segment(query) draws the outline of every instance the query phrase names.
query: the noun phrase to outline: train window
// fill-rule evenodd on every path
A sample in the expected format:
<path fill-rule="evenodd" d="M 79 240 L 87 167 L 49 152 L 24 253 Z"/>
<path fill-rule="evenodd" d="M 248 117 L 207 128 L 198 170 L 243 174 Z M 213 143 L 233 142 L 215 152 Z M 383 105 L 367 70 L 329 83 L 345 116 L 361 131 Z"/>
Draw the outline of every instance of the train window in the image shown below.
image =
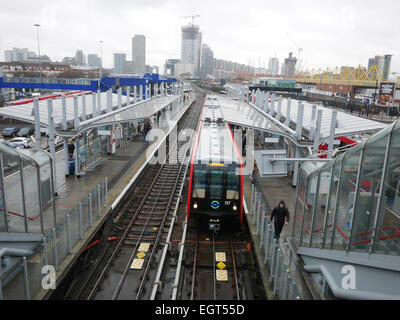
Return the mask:
<path fill-rule="evenodd" d="M 227 171 L 227 184 L 226 199 L 229 200 L 238 200 L 239 198 L 239 192 L 240 176 L 236 174 L 235 170 L 231 171 Z"/>
<path fill-rule="evenodd" d="M 223 175 L 223 171 L 219 170 L 211 170 L 210 173 L 210 198 L 215 199 L 222 199 L 223 191 L 223 178 L 222 180 Z"/>
<path fill-rule="evenodd" d="M 194 181 L 193 194 L 193 198 L 205 198 L 206 178 L 206 170 L 195 170 L 194 173 Z"/>

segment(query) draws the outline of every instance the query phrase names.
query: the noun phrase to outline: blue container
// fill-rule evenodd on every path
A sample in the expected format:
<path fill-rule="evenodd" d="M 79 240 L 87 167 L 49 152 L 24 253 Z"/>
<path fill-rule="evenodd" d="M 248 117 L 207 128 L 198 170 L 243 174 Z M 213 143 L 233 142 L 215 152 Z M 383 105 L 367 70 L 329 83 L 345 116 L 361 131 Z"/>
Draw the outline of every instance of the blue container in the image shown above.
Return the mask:
<path fill-rule="evenodd" d="M 75 173 L 75 160 L 74 158 L 70 158 L 68 159 L 69 165 L 69 175 L 74 175 Z"/>

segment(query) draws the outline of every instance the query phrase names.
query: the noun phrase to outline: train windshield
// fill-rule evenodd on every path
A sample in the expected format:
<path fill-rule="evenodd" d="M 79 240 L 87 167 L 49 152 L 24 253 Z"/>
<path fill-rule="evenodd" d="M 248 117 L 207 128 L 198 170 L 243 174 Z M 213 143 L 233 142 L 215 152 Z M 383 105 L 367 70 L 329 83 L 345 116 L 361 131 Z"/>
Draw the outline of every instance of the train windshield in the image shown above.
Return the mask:
<path fill-rule="evenodd" d="M 239 189 L 240 181 L 239 183 L 240 176 L 236 174 L 235 170 L 233 171 L 228 171 L 227 174 L 227 184 L 226 199 L 229 200 L 238 200 L 239 198 Z"/>
<path fill-rule="evenodd" d="M 195 170 L 194 173 L 194 178 L 193 197 L 196 198 L 205 198 L 206 180 L 206 170 Z"/>
<path fill-rule="evenodd" d="M 223 171 L 219 170 L 210 170 L 210 198 L 215 199 L 222 199 L 223 193 Z"/>

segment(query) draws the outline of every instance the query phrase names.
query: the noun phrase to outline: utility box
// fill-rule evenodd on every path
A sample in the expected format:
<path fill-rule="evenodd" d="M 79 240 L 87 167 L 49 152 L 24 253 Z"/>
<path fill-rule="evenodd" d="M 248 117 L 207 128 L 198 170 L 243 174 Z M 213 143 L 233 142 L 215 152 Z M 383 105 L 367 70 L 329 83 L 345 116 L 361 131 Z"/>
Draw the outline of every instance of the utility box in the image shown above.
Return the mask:
<path fill-rule="evenodd" d="M 258 151 L 254 151 L 254 155 L 259 171 L 260 177 L 287 177 L 287 173 L 288 169 L 287 166 L 287 162 L 283 160 L 278 160 L 287 158 L 286 154 L 286 150 L 260 150 Z"/>

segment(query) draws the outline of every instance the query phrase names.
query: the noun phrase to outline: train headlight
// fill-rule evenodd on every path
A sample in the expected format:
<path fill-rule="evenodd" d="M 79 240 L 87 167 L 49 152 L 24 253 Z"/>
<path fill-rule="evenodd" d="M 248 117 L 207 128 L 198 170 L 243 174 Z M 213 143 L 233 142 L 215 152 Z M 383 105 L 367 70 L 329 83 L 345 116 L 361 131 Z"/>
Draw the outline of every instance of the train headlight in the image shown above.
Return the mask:
<path fill-rule="evenodd" d="M 238 209 L 236 205 L 233 205 L 233 210 L 236 211 L 238 210 L 236 209 Z"/>
<path fill-rule="evenodd" d="M 198 204 L 196 203 L 194 203 L 193 208 L 196 209 L 198 208 Z"/>

